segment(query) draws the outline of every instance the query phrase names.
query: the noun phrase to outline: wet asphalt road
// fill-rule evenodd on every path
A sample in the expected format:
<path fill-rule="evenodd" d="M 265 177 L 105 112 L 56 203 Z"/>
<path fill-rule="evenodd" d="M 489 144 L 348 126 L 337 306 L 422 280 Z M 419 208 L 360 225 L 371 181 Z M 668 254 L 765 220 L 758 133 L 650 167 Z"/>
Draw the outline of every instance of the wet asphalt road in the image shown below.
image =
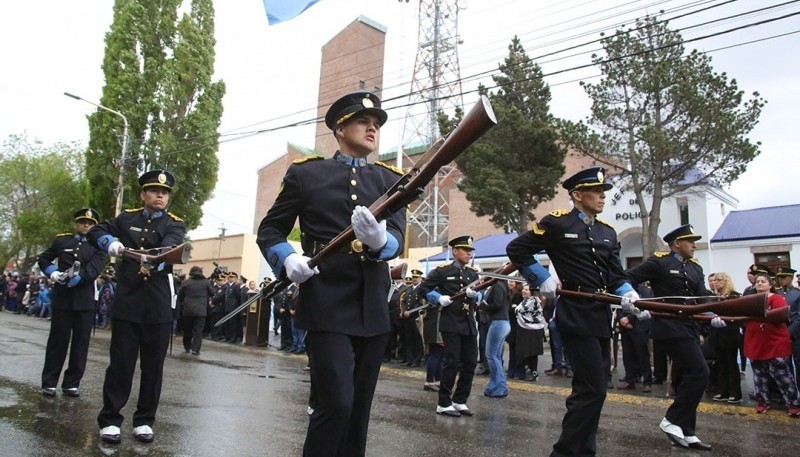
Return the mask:
<path fill-rule="evenodd" d="M 306 356 L 287 355 L 270 348 L 252 348 L 205 341 L 200 356 L 185 354 L 179 337 L 174 340 L 173 356 L 167 357 L 161 402 L 155 427 L 156 439 L 152 444 L 140 444 L 132 438 L 130 420 L 123 423 L 121 445 L 101 444 L 95 417 L 102 403 L 101 387 L 108 356 L 109 331 L 99 330 L 92 341 L 80 398 L 43 398 L 40 393 L 40 376 L 49 321 L 1 312 L 0 323 L 0 456 L 89 456 L 93 455 L 200 456 L 300 456 L 307 423 L 308 375 L 302 371 Z M 373 456 L 547 456 L 559 433 L 569 382 L 567 378 L 542 376 L 537 383 L 512 381 L 510 395 L 505 399 L 489 399 L 481 395 L 488 378 L 477 376 L 469 404 L 476 413 L 475 418 L 448 418 L 435 415 L 436 394 L 422 391 L 423 371 L 388 363 L 383 368 L 373 407 L 367 453 Z M 712 453 L 674 449 L 657 427 L 669 402 L 661 385 L 652 394 L 609 392 L 598 433 L 598 456 L 800 456 L 800 420 L 789 418 L 780 406 L 763 415 L 756 415 L 751 404 L 736 406 L 705 401 L 699 409 L 698 436 L 715 447 Z M 131 418 L 139 385 L 136 378 L 131 400 L 122 413 Z M 542 358 L 539 369 L 549 366 L 549 360 Z"/>

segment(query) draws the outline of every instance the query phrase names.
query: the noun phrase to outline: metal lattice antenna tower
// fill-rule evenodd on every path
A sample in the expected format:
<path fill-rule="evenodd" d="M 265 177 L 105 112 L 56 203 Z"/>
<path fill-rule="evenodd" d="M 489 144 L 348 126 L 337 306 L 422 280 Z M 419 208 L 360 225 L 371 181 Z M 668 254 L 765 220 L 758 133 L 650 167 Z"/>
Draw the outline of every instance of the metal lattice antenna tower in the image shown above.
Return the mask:
<path fill-rule="evenodd" d="M 419 0 L 418 48 L 409 96 L 409 106 L 404 122 L 402 142 L 397 158 L 399 166 L 412 164 L 418 158 L 417 153 L 424 152 L 440 135 L 437 123 L 437 114 L 442 111 L 452 115 L 456 107 L 463 107 L 459 60 L 457 50 L 460 39 L 458 35 L 458 0 Z M 440 185 L 455 170 L 446 166 L 436 177 L 423 194 L 423 200 L 411 208 L 408 219 L 411 229 L 421 240 L 423 246 L 438 246 L 447 238 L 448 222 L 448 201 L 440 194 Z"/>

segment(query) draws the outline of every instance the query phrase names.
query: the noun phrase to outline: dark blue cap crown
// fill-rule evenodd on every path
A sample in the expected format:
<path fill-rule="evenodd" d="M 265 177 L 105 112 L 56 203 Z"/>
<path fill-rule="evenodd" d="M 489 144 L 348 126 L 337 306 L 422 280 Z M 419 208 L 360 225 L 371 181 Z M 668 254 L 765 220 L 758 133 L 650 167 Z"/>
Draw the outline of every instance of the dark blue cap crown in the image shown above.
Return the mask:
<path fill-rule="evenodd" d="M 168 171 L 161 169 L 155 169 L 146 172 L 139 177 L 139 183 L 142 189 L 145 189 L 151 187 L 162 187 L 171 190 L 175 180 L 174 176 Z"/>
<path fill-rule="evenodd" d="M 474 250 L 473 243 L 473 239 L 470 235 L 461 236 L 453 239 L 447 244 L 453 248 L 463 248 L 467 249 Z"/>
<path fill-rule="evenodd" d="M 613 186 L 609 183 L 605 182 L 605 178 L 606 170 L 601 167 L 592 167 L 580 171 L 565 180 L 562 186 L 565 189 L 569 192 L 595 186 L 603 186 L 603 190 L 610 190 Z"/>
<path fill-rule="evenodd" d="M 381 109 L 381 102 L 378 96 L 373 93 L 364 91 L 360 91 L 345 95 L 332 104 L 328 110 L 325 117 L 325 123 L 332 131 L 345 122 L 357 113 L 365 112 L 376 116 L 381 127 L 387 120 L 387 113 Z"/>
<path fill-rule="evenodd" d="M 86 207 L 78 210 L 74 213 L 74 220 L 77 221 L 84 219 L 87 220 L 91 220 L 95 225 L 100 221 L 100 216 L 98 211 L 90 207 Z"/>
<path fill-rule="evenodd" d="M 676 240 L 687 239 L 694 241 L 696 241 L 702 238 L 701 236 L 696 234 L 693 230 L 693 226 L 690 224 L 685 224 L 674 230 L 663 237 L 664 242 L 670 244 Z"/>

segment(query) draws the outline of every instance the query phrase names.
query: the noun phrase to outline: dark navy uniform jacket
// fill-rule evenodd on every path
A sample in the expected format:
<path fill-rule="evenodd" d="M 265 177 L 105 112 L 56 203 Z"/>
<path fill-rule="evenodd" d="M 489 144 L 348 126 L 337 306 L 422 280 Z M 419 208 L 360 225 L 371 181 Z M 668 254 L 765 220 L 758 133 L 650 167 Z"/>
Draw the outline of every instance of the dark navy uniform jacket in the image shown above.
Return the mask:
<path fill-rule="evenodd" d="M 452 296 L 469 284 L 479 279 L 476 269 L 469 266 L 463 266 L 453 261 L 452 263 L 440 266 L 429 273 L 419 287 L 419 295 L 424 296 L 431 305 L 439 309 L 439 331 L 467 335 L 477 335 L 476 306 L 480 296 L 470 299 L 465 297 L 454 301 L 447 307 L 438 306 L 438 299 L 443 295 Z"/>
<path fill-rule="evenodd" d="M 789 331 L 792 338 L 800 338 L 800 289 L 792 286 L 786 289 L 782 288 L 776 289 L 776 292 L 784 296 L 790 309 L 790 316 Z"/>
<path fill-rule="evenodd" d="M 541 251 L 545 250 L 556 270 L 563 289 L 589 292 L 606 291 L 621 295 L 633 289 L 627 280 L 619 259 L 619 245 L 614 228 L 597 218 L 590 219 L 576 208 L 570 211 L 557 209 L 533 225 L 533 229 L 521 235 L 508 244 L 507 253 L 511 261 L 535 289 L 551 275 L 533 256 Z M 612 316 L 610 305 L 599 302 L 560 296 L 556 316 L 556 324 L 559 330 L 583 335 L 610 338 L 611 334 Z"/>
<path fill-rule="evenodd" d="M 629 278 L 636 284 L 649 281 L 655 297 L 672 296 L 705 296 L 714 294 L 705 288 L 705 278 L 702 267 L 696 259 L 684 259 L 676 253 L 664 252 L 659 252 L 649 258 L 643 263 L 626 271 Z M 697 328 L 694 321 L 686 319 L 668 319 L 654 318 L 652 326 L 652 336 L 654 340 L 660 340 L 676 338 L 697 338 Z"/>
<path fill-rule="evenodd" d="M 150 270 L 150 275 L 142 273 L 140 264 L 130 260 L 120 259 L 117 264 L 116 275 L 118 286 L 112 309 L 112 318 L 136 323 L 151 324 L 171 322 L 173 318 L 171 303 L 172 298 L 168 275 L 172 270 L 172 265 L 161 265 L 159 269 Z M 134 250 L 176 246 L 184 242 L 186 231 L 183 221 L 170 213 L 161 211 L 151 214 L 142 208 L 126 210 L 116 217 L 92 227 L 87 236 L 91 243 L 105 250 L 116 237 L 128 249 Z"/>
<path fill-rule="evenodd" d="M 76 260 L 81 262 L 80 274 L 80 282 L 75 286 L 69 287 L 65 284 L 54 283 L 51 304 L 53 309 L 80 311 L 95 310 L 94 294 L 95 290 L 94 282 L 103 270 L 108 259 L 107 254 L 88 243 L 86 237 L 71 233 L 65 233 L 57 236 L 49 248 L 38 256 L 38 265 L 42 272 L 48 276 L 55 271 L 65 271 L 71 267 Z"/>
<path fill-rule="evenodd" d="M 338 152 L 330 159 L 314 156 L 302 159 L 291 165 L 283 179 L 281 191 L 259 227 L 257 243 L 277 277 L 285 277 L 283 262 L 294 250 L 286 240 L 298 217 L 300 221 L 301 241 L 304 254 L 310 257 L 351 224 L 351 215 L 357 205 L 368 207 L 391 188 L 399 178 L 399 173 L 382 164 L 369 164 L 364 158 L 353 158 Z M 319 266 L 320 273 L 300 285 L 299 302 L 295 317 L 297 326 L 309 331 L 332 332 L 356 336 L 373 336 L 390 332 L 387 296 L 391 282 L 386 261 L 402 253 L 406 217 L 404 209 L 391 214 L 387 219 L 387 243 L 380 252 L 371 252 L 365 247 L 362 253 L 351 252 L 350 245 L 330 255 Z"/>

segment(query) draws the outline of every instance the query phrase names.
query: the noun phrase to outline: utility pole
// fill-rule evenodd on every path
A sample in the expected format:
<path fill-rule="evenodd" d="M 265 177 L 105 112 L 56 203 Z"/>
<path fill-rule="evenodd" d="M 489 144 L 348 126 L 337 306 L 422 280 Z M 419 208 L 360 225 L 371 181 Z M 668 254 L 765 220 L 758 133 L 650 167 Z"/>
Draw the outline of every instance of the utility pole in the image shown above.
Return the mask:
<path fill-rule="evenodd" d="M 72 94 L 64 91 L 64 95 L 77 100 L 86 102 L 99 108 L 121 117 L 123 119 L 124 125 L 122 143 L 122 148 L 117 185 L 114 216 L 118 216 L 121 211 L 124 188 L 124 168 L 127 152 L 128 130 L 128 123 L 127 119 L 122 113 Z"/>

